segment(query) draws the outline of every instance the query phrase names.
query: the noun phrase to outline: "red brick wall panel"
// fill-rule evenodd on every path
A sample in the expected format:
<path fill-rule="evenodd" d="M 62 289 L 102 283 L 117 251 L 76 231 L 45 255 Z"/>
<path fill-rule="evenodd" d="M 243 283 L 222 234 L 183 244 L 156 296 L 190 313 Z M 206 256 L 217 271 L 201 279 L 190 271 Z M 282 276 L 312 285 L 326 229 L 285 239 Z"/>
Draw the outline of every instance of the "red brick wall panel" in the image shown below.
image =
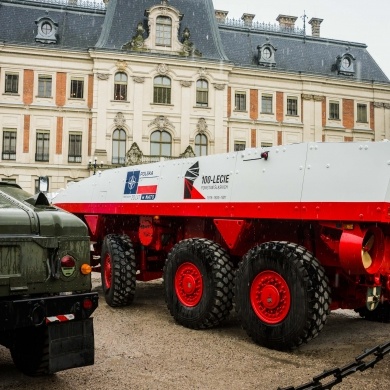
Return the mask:
<path fill-rule="evenodd" d="M 326 125 L 326 118 L 327 106 L 327 102 L 325 97 L 322 101 L 322 126 L 325 127 Z"/>
<path fill-rule="evenodd" d="M 283 136 L 282 131 L 278 131 L 277 136 L 277 141 L 278 145 L 282 145 L 283 141 Z"/>
<path fill-rule="evenodd" d="M 343 99 L 343 126 L 348 129 L 353 129 L 354 127 L 354 100 L 350 99 Z"/>
<path fill-rule="evenodd" d="M 255 129 L 251 129 L 251 147 L 256 147 L 256 141 L 257 143 L 256 135 L 256 131 Z"/>
<path fill-rule="evenodd" d="M 63 117 L 57 117 L 57 121 L 56 140 L 56 154 L 61 155 L 62 153 L 63 135 Z"/>
<path fill-rule="evenodd" d="M 375 130 L 375 117 L 374 108 L 374 104 L 372 101 L 370 104 L 370 126 L 371 130 Z"/>
<path fill-rule="evenodd" d="M 283 92 L 276 92 L 276 119 L 278 122 L 282 122 L 283 121 L 284 113 L 284 97 Z"/>
<path fill-rule="evenodd" d="M 228 87 L 227 100 L 228 98 L 227 107 L 227 116 L 230 117 L 231 117 L 231 109 L 232 111 L 231 104 L 231 87 Z"/>
<path fill-rule="evenodd" d="M 253 121 L 254 120 L 258 119 L 258 90 L 252 89 L 250 91 L 250 117 Z"/>
<path fill-rule="evenodd" d="M 66 101 L 66 73 L 60 72 L 57 73 L 56 82 L 56 105 L 59 106 L 64 106 Z"/>
<path fill-rule="evenodd" d="M 93 107 L 93 83 L 94 79 L 93 75 L 89 75 L 88 78 L 88 95 L 87 104 L 90 109 Z"/>
<path fill-rule="evenodd" d="M 28 105 L 32 104 L 33 100 L 34 80 L 34 74 L 33 70 L 24 69 L 23 93 L 23 104 Z"/>
<path fill-rule="evenodd" d="M 30 130 L 30 115 L 24 115 L 24 123 L 23 142 L 23 153 L 28 153 L 29 151 Z"/>

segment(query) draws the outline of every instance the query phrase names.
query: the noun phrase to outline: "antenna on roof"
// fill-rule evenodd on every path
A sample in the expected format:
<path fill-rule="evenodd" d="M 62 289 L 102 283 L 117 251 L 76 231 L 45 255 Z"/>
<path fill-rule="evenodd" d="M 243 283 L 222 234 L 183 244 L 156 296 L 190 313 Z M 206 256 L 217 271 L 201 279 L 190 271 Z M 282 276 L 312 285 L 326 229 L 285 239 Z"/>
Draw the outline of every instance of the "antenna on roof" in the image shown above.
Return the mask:
<path fill-rule="evenodd" d="M 300 17 L 303 19 L 303 27 L 304 43 L 306 39 L 306 20 L 308 17 L 306 14 L 305 9 L 304 11 L 304 15 Z"/>

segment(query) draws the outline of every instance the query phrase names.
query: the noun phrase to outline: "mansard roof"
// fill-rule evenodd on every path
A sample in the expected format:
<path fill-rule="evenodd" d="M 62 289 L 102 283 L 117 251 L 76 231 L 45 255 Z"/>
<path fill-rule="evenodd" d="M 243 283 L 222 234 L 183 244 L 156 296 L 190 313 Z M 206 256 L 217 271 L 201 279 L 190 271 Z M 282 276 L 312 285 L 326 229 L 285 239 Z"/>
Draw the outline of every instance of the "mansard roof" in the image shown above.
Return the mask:
<path fill-rule="evenodd" d="M 41 47 L 52 48 L 64 48 L 80 50 L 85 50 L 95 45 L 100 34 L 105 15 L 105 10 L 103 6 L 99 9 L 85 6 L 88 2 L 82 3 L 78 5 L 66 0 L 48 0 L 44 1 L 18 0 L 0 0 L 0 40 L 7 43 Z M 44 17 L 48 18 L 58 25 L 57 43 L 53 44 L 49 44 L 35 41 L 38 31 L 38 26 L 36 22 Z"/>
<path fill-rule="evenodd" d="M 212 0 L 169 0 L 168 6 L 176 8 L 183 16 L 180 24 L 179 33 L 179 39 L 186 26 L 191 31 L 191 40 L 194 44 L 195 48 L 201 52 L 204 59 L 221 60 L 228 60 L 225 55 L 221 45 L 220 38 L 214 12 Z M 102 34 L 96 46 L 99 48 L 112 49 L 119 49 L 130 40 L 135 34 L 138 23 L 142 22 L 147 36 L 148 26 L 148 19 L 145 11 L 154 6 L 161 4 L 161 0 L 139 0 L 135 1 L 127 0 L 109 0 L 107 8 L 107 16 L 103 28 Z"/>
<path fill-rule="evenodd" d="M 266 68 L 275 72 L 281 71 L 328 76 L 335 76 L 350 79 L 389 83 L 390 81 L 368 52 L 366 44 L 355 43 L 304 35 L 303 32 L 289 31 L 276 31 L 252 28 L 241 26 L 239 27 L 221 23 L 219 29 L 221 38 L 226 55 L 236 66 L 252 67 L 259 68 L 257 47 L 269 42 L 276 48 L 275 58 L 276 64 L 273 68 Z M 347 53 L 354 57 L 355 69 L 353 76 L 344 76 L 337 73 L 336 65 L 338 57 Z"/>

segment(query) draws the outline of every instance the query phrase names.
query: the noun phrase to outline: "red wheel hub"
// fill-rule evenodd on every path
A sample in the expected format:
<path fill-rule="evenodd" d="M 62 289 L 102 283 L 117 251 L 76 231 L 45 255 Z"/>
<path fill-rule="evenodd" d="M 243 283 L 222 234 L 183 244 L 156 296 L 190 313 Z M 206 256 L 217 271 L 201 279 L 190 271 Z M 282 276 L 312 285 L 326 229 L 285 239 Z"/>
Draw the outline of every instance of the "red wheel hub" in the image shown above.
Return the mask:
<path fill-rule="evenodd" d="M 103 273 L 104 281 L 106 289 L 108 289 L 111 287 L 112 273 L 112 263 L 111 256 L 107 253 L 104 259 L 103 266 Z"/>
<path fill-rule="evenodd" d="M 203 281 L 201 273 L 197 267 L 192 263 L 187 262 L 180 265 L 176 272 L 174 282 L 175 291 L 178 298 L 180 302 L 184 305 L 189 307 L 193 307 L 197 305 L 200 301 L 202 297 L 203 291 Z"/>
<path fill-rule="evenodd" d="M 256 276 L 252 283 L 250 291 L 250 299 L 252 308 L 258 317 L 264 322 L 268 324 L 276 324 L 284 320 L 289 311 L 291 302 L 290 290 L 284 278 L 279 274 L 273 271 L 263 271 Z"/>

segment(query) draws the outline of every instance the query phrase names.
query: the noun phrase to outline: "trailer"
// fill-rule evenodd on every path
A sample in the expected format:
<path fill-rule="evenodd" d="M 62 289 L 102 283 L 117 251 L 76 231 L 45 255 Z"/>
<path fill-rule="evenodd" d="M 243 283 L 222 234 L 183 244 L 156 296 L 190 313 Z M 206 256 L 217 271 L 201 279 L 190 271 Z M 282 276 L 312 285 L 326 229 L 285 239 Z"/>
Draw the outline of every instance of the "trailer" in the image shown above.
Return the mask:
<path fill-rule="evenodd" d="M 92 245 L 91 264 L 100 271 L 106 302 L 112 306 L 128 305 L 133 301 L 137 281 L 148 281 L 162 277 L 167 307 L 177 323 L 192 329 L 203 329 L 217 326 L 225 320 L 234 305 L 242 325 L 254 342 L 272 349 L 292 349 L 315 338 L 324 326 L 330 311 L 338 308 L 353 309 L 368 320 L 389 322 L 390 316 L 390 142 L 348 143 L 306 143 L 247 149 L 243 151 L 118 168 L 101 172 L 71 186 L 53 199 L 56 205 L 77 215 L 87 224 Z"/>

